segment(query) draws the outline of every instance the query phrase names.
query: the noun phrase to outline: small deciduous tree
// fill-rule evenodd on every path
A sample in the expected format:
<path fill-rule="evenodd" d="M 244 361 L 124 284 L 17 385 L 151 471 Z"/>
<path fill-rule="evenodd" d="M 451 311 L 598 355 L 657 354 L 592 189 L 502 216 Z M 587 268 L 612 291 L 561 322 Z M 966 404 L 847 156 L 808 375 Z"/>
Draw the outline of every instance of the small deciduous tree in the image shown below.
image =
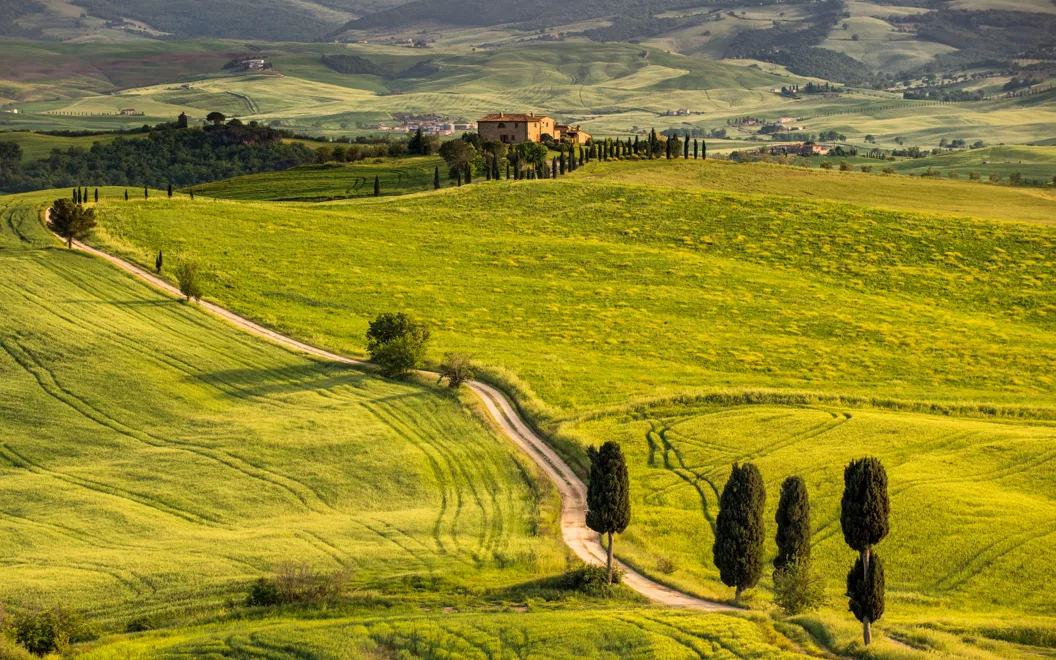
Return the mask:
<path fill-rule="evenodd" d="M 192 260 L 187 260 L 182 262 L 176 267 L 175 274 L 180 292 L 185 296 L 187 301 L 193 299 L 199 302 L 203 293 L 198 263 Z"/>
<path fill-rule="evenodd" d="M 379 364 L 383 374 L 389 377 L 395 377 L 403 375 L 419 367 L 425 356 L 427 343 L 430 336 L 428 328 L 408 315 L 402 313 L 383 313 L 370 322 L 367 334 L 367 347 L 373 360 Z"/>
<path fill-rule="evenodd" d="M 206 120 L 216 125 L 222 124 L 226 118 L 225 114 L 215 111 L 207 113 Z"/>
<path fill-rule="evenodd" d="M 765 486 L 760 471 L 753 463 L 735 464 L 720 497 L 720 510 L 717 518 L 713 553 L 714 561 L 724 584 L 737 588 L 735 597 L 739 600 L 744 590 L 756 586 L 762 574 L 765 533 Z"/>
<path fill-rule="evenodd" d="M 72 248 L 72 241 L 84 238 L 96 226 L 95 209 L 90 207 L 86 208 L 79 204 L 74 204 L 68 199 L 59 199 L 54 201 L 49 213 L 49 220 L 52 230 L 66 240 L 68 248 Z"/>
<path fill-rule="evenodd" d="M 859 558 L 855 566 L 861 578 L 854 581 L 848 577 L 848 595 L 851 600 L 851 609 L 863 624 L 863 640 L 866 645 L 871 643 L 871 623 L 878 618 L 873 616 L 878 611 L 875 603 L 879 602 L 879 614 L 883 612 L 883 596 L 876 597 L 876 589 L 883 590 L 883 568 L 873 571 L 870 560 L 872 548 L 886 537 L 889 531 L 889 504 L 886 471 L 879 459 L 869 457 L 852 461 L 845 469 L 845 486 L 841 502 L 841 525 L 845 541 L 851 548 L 859 552 Z"/>
<path fill-rule="evenodd" d="M 455 389 L 459 388 L 465 382 L 472 379 L 475 375 L 471 363 L 470 357 L 463 353 L 446 353 L 439 370 L 440 375 L 439 382 L 446 378 L 450 388 Z"/>
<path fill-rule="evenodd" d="M 608 440 L 600 448 L 588 447 L 587 452 L 590 464 L 587 499 L 586 523 L 589 528 L 608 537 L 607 552 L 607 562 L 609 585 L 613 580 L 613 570 L 614 534 L 623 533 L 631 521 L 631 510 L 629 494 L 629 479 L 624 457 L 618 443 Z"/>
<path fill-rule="evenodd" d="M 813 571 L 812 564 L 809 558 L 798 558 L 774 572 L 773 578 L 774 598 L 776 604 L 789 615 L 796 615 L 809 610 L 815 610 L 822 606 L 825 600 L 825 589 L 824 580 Z"/>

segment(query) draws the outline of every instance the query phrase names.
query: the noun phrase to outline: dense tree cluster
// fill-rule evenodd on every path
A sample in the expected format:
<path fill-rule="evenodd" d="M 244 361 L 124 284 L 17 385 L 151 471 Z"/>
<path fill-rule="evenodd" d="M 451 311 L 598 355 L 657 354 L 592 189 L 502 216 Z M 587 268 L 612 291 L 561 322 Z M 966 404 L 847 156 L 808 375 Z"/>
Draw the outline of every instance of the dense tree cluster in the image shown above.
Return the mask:
<path fill-rule="evenodd" d="M 244 125 L 236 119 L 225 124 L 209 126 L 200 129 L 179 129 L 171 125 L 160 125 L 141 138 L 129 139 L 120 137 L 108 144 L 95 143 L 89 150 L 74 146 L 66 150 L 54 149 L 47 158 L 27 163 L 0 162 L 0 191 L 15 192 L 83 185 L 145 186 L 163 188 L 171 183 L 180 187 L 259 172 L 285 169 L 316 160 L 313 152 L 302 144 L 287 144 L 282 141 L 283 132 L 253 123 Z"/>

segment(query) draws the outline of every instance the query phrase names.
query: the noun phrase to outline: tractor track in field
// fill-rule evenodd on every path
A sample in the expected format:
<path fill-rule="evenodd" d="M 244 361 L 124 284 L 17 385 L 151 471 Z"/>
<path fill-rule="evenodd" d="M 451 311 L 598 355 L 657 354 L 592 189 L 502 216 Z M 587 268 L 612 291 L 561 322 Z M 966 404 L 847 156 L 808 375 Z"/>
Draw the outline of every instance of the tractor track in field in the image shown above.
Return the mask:
<path fill-rule="evenodd" d="M 479 381 L 471 381 L 466 384 L 482 401 L 488 414 L 504 435 L 532 459 L 557 487 L 561 497 L 561 529 L 564 542 L 584 563 L 605 564 L 606 552 L 599 534 L 587 528 L 585 523 L 587 487 L 566 462 L 523 420 L 509 400 L 499 389 Z M 287 348 L 316 358 L 358 367 L 371 367 L 370 363 L 339 355 L 302 342 L 264 327 L 213 303 L 199 301 L 199 306 L 242 330 Z M 737 607 L 722 602 L 708 600 L 689 595 L 653 581 L 625 564 L 614 561 L 625 572 L 624 583 L 653 602 L 662 605 L 706 611 L 739 611 Z M 125 272 L 172 296 L 184 298 L 177 288 L 129 262 L 77 241 L 72 241 L 73 248 L 105 260 Z M 435 378 L 438 374 L 422 370 L 423 375 Z"/>

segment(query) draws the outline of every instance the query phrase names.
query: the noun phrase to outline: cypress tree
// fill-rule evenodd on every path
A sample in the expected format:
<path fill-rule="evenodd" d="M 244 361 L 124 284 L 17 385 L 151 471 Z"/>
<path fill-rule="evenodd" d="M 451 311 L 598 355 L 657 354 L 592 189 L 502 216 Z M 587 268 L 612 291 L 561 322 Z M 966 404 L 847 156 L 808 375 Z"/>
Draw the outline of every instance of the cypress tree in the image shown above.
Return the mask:
<path fill-rule="evenodd" d="M 465 175 L 465 183 L 468 185 L 472 183 L 472 164 L 467 163 L 465 167 L 466 170 Z"/>
<path fill-rule="evenodd" d="M 584 150 L 582 146 L 580 146 L 579 149 L 579 165 L 581 166 L 585 164 Z"/>
<path fill-rule="evenodd" d="M 560 152 L 558 162 L 558 173 L 562 175 L 566 174 L 566 161 L 565 152 L 563 148 Z"/>
<path fill-rule="evenodd" d="M 694 153 L 694 160 L 698 159 L 699 153 L 699 144 L 697 139 L 694 139 L 693 147 Z"/>
<path fill-rule="evenodd" d="M 169 198 L 172 198 L 173 194 L 173 187 L 171 183 L 169 183 L 168 186 L 167 190 L 167 194 Z"/>
<path fill-rule="evenodd" d="M 440 189 L 440 179 L 439 168 L 435 166 L 434 171 L 434 180 L 433 182 L 434 186 L 434 190 Z"/>
<path fill-rule="evenodd" d="M 629 481 L 625 460 L 619 445 L 613 441 L 607 441 L 600 448 L 588 447 L 587 452 L 590 464 L 587 499 L 586 523 L 589 528 L 608 537 L 607 552 L 607 560 L 609 583 L 612 584 L 613 542 L 613 534 L 623 532 L 629 524 L 631 517 L 631 511 L 629 495 Z"/>
<path fill-rule="evenodd" d="M 189 190 L 190 199 L 193 200 L 194 200 L 194 190 L 192 189 Z"/>
<path fill-rule="evenodd" d="M 380 196 L 381 192 L 380 185 L 380 178 L 376 174 L 373 187 L 373 195 L 376 197 Z"/>
<path fill-rule="evenodd" d="M 98 204 L 99 198 L 99 193 L 98 188 L 94 188 L 94 202 Z"/>
<path fill-rule="evenodd" d="M 635 154 L 639 154 L 639 139 L 637 135 L 635 135 L 634 140 L 633 150 Z"/>
<path fill-rule="evenodd" d="M 736 596 L 739 600 L 744 590 L 756 586 L 762 574 L 765 533 L 765 486 L 760 472 L 754 464 L 745 462 L 744 466 L 735 463 L 720 498 L 720 510 L 716 521 L 715 540 L 713 550 L 714 561 L 723 583 L 736 588 Z"/>
<path fill-rule="evenodd" d="M 871 644 L 871 625 L 883 612 L 883 601 L 884 579 L 882 566 L 875 569 L 871 566 L 871 548 L 885 538 L 889 531 L 889 506 L 886 471 L 879 459 L 869 457 L 852 461 L 844 470 L 845 487 L 841 502 L 841 525 L 845 541 L 851 548 L 859 552 L 859 557 L 852 572 L 848 577 L 847 590 L 852 612 L 863 623 L 863 638 L 865 646 Z"/>
<path fill-rule="evenodd" d="M 672 142 L 670 138 L 666 142 L 666 159 L 672 159 Z"/>
<path fill-rule="evenodd" d="M 702 139 L 701 141 L 702 147 L 702 155 L 701 159 L 706 160 L 707 147 L 706 146 L 706 141 Z"/>
<path fill-rule="evenodd" d="M 490 159 L 485 159 L 485 173 L 486 181 L 490 181 L 492 172 L 492 163 Z"/>
<path fill-rule="evenodd" d="M 163 254 L 161 250 L 159 250 L 156 260 L 155 264 L 156 272 L 160 274 L 163 266 Z"/>
<path fill-rule="evenodd" d="M 88 191 L 87 187 L 85 187 L 82 192 L 82 203 L 87 203 L 88 201 Z"/>
<path fill-rule="evenodd" d="M 552 160 L 551 169 L 552 178 L 558 178 L 559 170 L 558 158 L 553 156 Z"/>
<path fill-rule="evenodd" d="M 149 197 L 148 189 L 145 185 L 144 187 L 144 199 L 148 199 Z"/>
<path fill-rule="evenodd" d="M 775 519 L 777 525 L 776 542 L 778 550 L 773 562 L 775 570 L 780 570 L 789 564 L 801 559 L 809 558 L 811 549 L 811 533 L 809 496 L 805 482 L 800 476 L 790 476 L 783 481 Z"/>
<path fill-rule="evenodd" d="M 866 646 L 871 642 L 871 631 L 868 623 L 881 619 L 885 609 L 885 574 L 883 562 L 878 554 L 873 552 L 867 563 L 862 555 L 857 558 L 854 565 L 847 576 L 847 595 L 849 599 L 849 608 L 856 618 L 863 623 L 863 627 Z"/>
<path fill-rule="evenodd" d="M 500 171 L 499 160 L 497 156 L 494 156 L 492 162 L 493 169 L 492 173 L 492 177 L 495 181 L 500 180 Z"/>
<path fill-rule="evenodd" d="M 129 200 L 129 197 L 127 189 L 125 189 L 124 192 L 124 200 L 127 201 Z"/>
<path fill-rule="evenodd" d="M 79 192 L 79 188 L 74 188 L 71 195 L 71 199 L 74 204 L 78 203 Z"/>
<path fill-rule="evenodd" d="M 511 169 L 510 164 L 511 163 L 507 162 L 506 167 L 506 180 L 510 180 Z"/>
<path fill-rule="evenodd" d="M 688 160 L 689 156 L 689 145 L 688 134 L 683 141 L 683 157 Z"/>

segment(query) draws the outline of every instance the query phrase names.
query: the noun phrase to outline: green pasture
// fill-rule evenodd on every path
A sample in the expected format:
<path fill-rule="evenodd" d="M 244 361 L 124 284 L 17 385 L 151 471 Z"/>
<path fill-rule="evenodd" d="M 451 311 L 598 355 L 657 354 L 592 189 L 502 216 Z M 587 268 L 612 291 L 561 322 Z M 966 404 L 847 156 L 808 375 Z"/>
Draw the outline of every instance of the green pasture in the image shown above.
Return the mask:
<path fill-rule="evenodd" d="M 96 142 L 106 144 L 115 140 L 118 134 L 106 135 L 108 134 L 79 137 L 56 136 L 20 131 L 16 132 L 0 132 L 0 142 L 17 142 L 23 151 L 23 162 L 38 160 L 48 157 L 52 149 L 66 150 L 71 147 L 79 147 L 86 150 L 90 149 Z"/>
<path fill-rule="evenodd" d="M 241 602 L 252 579 L 273 573 L 282 561 L 304 561 L 324 572 L 346 567 L 352 575 L 351 589 L 418 600 L 420 591 L 455 602 L 563 571 L 566 557 L 555 530 L 556 500 L 535 476 L 535 468 L 495 435 L 455 397 L 422 383 L 388 381 L 361 371 L 301 357 L 240 332 L 195 307 L 163 296 L 96 258 L 58 248 L 39 223 L 38 208 L 47 196 L 5 196 L 0 216 L 0 496 L 0 600 L 11 607 L 64 602 L 119 630 L 132 616 L 149 614 L 162 618 L 219 607 L 229 599 Z"/>
<path fill-rule="evenodd" d="M 646 173 L 649 165 L 591 165 L 562 181 L 480 183 L 435 193 L 311 206 L 198 200 L 101 203 L 103 226 L 94 239 L 103 247 L 145 264 L 159 248 L 176 258 L 196 254 L 208 274 L 207 292 L 227 306 L 286 332 L 347 353 L 361 353 L 365 322 L 380 311 L 406 310 L 431 324 L 435 359 L 448 350 L 465 350 L 486 366 L 486 377 L 505 383 L 572 462 L 582 461 L 582 445 L 617 438 L 628 454 L 635 501 L 634 522 L 616 552 L 653 578 L 705 596 L 731 596 L 717 581 L 709 558 L 717 495 L 734 460 L 755 460 L 764 471 L 773 507 L 781 478 L 803 473 L 814 497 L 815 551 L 829 583 L 830 608 L 823 631 L 847 626 L 839 586 L 851 559 L 835 521 L 843 465 L 853 456 L 872 453 L 883 458 L 891 476 L 895 527 L 880 549 L 889 562 L 889 624 L 904 632 L 940 619 L 950 627 L 976 632 L 995 625 L 1027 636 L 1020 623 L 1027 613 L 1051 627 L 1053 505 L 1054 363 L 1053 228 L 1048 225 L 925 214 L 786 197 L 709 192 L 604 179 L 619 167 Z M 752 597 L 754 607 L 768 607 L 768 578 Z"/>
<path fill-rule="evenodd" d="M 795 160 L 811 168 L 761 163 L 737 163 L 726 161 L 663 160 L 597 163 L 578 171 L 573 177 L 587 181 L 633 183 L 688 189 L 779 195 L 808 199 L 853 200 L 857 204 L 901 210 L 973 216 L 986 219 L 1052 223 L 1056 217 L 1056 192 L 1050 189 L 996 185 L 986 182 L 986 174 L 992 171 L 1002 173 L 1006 182 L 1010 166 L 999 167 L 981 164 L 985 160 L 995 161 L 1030 157 L 1034 166 L 1022 170 L 1025 177 L 1028 171 L 1050 179 L 1056 172 L 1056 163 L 1046 166 L 1052 157 L 1053 148 L 994 148 L 990 157 L 980 153 L 989 149 L 961 152 L 924 159 L 907 159 L 893 162 L 864 158 L 819 157 Z M 959 181 L 881 174 L 886 166 L 902 172 L 926 171 L 929 164 L 942 171 L 944 178 L 949 168 L 959 170 L 963 176 Z M 983 173 L 983 181 L 967 181 L 967 173 L 973 169 Z M 837 172 L 841 159 L 854 165 L 854 172 Z M 833 163 L 834 171 L 818 170 L 820 162 Z M 872 165 L 873 171 L 867 175 L 858 170 L 861 164 Z"/>
<path fill-rule="evenodd" d="M 348 164 L 334 163 L 302 166 L 280 172 L 257 174 L 197 186 L 192 189 L 197 194 L 223 199 L 294 201 L 317 201 L 372 196 L 374 179 L 378 177 L 382 195 L 397 195 L 433 189 L 435 168 L 440 168 L 442 185 L 449 185 L 446 165 L 440 157 L 412 157 L 396 159 L 372 160 Z"/>

